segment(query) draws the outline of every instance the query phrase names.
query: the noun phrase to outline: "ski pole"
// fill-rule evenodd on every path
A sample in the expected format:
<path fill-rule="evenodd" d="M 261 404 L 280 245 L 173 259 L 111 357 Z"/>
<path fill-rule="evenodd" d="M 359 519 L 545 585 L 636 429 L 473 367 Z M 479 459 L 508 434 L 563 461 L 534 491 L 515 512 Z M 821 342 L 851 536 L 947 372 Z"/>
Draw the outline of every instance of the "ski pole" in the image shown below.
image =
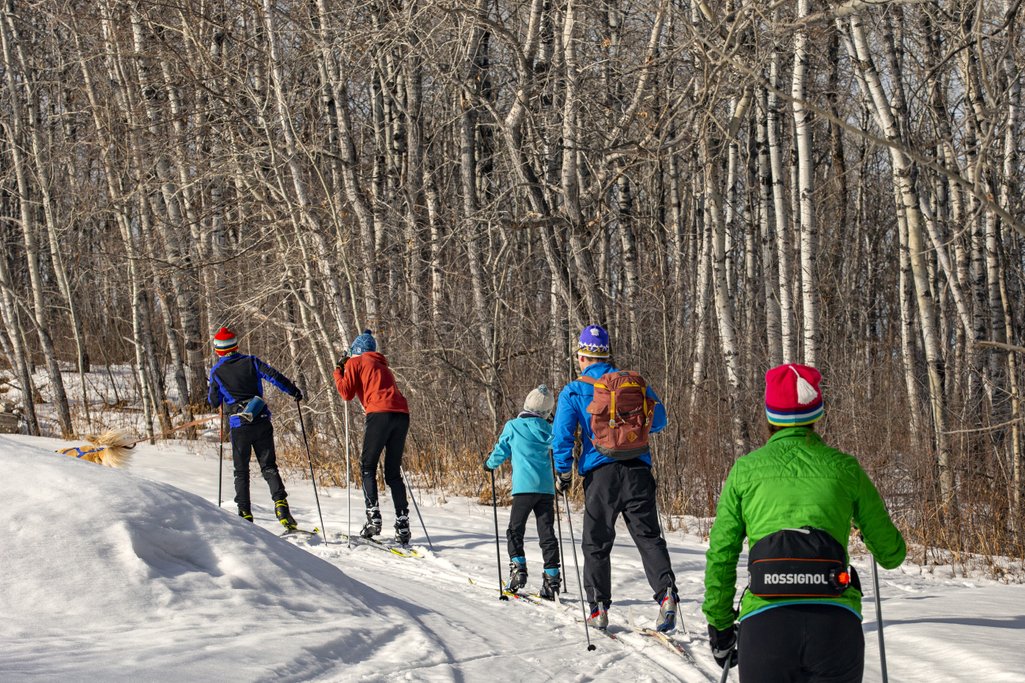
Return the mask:
<path fill-rule="evenodd" d="M 223 471 L 223 453 L 224 431 L 224 419 L 223 402 L 219 409 L 219 424 L 220 428 L 219 439 L 219 448 L 218 452 L 219 458 L 218 497 L 218 507 L 222 507 L 222 493 Z"/>
<path fill-rule="evenodd" d="M 719 683 L 726 683 L 730 678 L 730 663 L 733 659 L 733 651 L 737 649 L 737 645 L 740 641 L 740 629 L 738 625 L 736 633 L 737 640 L 733 642 L 733 647 L 730 651 L 730 653 L 726 658 L 726 663 L 723 667 L 723 675 L 719 678 Z"/>
<path fill-rule="evenodd" d="M 874 598 L 878 627 L 878 638 L 882 679 L 882 683 L 888 683 L 888 679 L 886 661 L 883 628 L 883 620 L 881 612 L 881 605 L 878 570 L 877 565 L 873 555 L 872 562 L 874 592 Z"/>
<path fill-rule="evenodd" d="M 347 529 L 346 533 L 347 545 L 350 549 L 352 547 L 351 538 L 351 491 L 350 452 L 349 407 L 349 403 L 345 401 L 344 412 L 345 455 L 346 473 L 347 511 Z"/>
<path fill-rule="evenodd" d="M 492 502 L 494 518 L 496 547 L 497 562 L 499 582 L 499 600 L 507 601 L 508 599 L 504 592 L 504 585 L 502 580 L 501 559 L 501 554 L 499 536 L 499 531 L 497 513 L 497 499 L 495 481 L 495 475 L 494 470 L 490 470 L 492 493 Z"/>
<path fill-rule="evenodd" d="M 571 513 L 568 502 L 568 497 L 565 491 L 563 491 L 563 501 L 567 514 L 568 528 L 573 551 L 574 563 L 578 580 L 578 589 L 580 597 L 581 608 L 584 618 L 585 637 L 587 642 L 587 650 L 592 651 L 596 649 L 590 640 L 586 608 L 584 602 L 581 574 L 576 550 L 575 541 L 572 525 Z"/>
<path fill-rule="evenodd" d="M 302 437 L 309 464 L 311 479 L 319 518 L 322 537 L 326 546 L 328 541 L 317 490 L 315 476 L 310 449 L 305 429 L 300 399 L 296 398 L 296 402 Z"/>
<path fill-rule="evenodd" d="M 416 502 L 416 493 L 411 484 L 409 479 L 405 475 L 404 471 L 400 470 L 402 477 L 407 489 L 410 491 L 409 499 L 413 504 L 415 510 L 420 522 L 429 546 L 432 551 L 434 550 L 431 540 L 428 533 L 422 516 Z"/>
<path fill-rule="evenodd" d="M 561 527 L 561 513 L 559 509 L 559 499 L 556 494 L 555 499 L 556 525 L 558 533 L 560 566 L 564 563 L 565 553 L 564 555 L 563 537 Z M 549 448 L 550 462 L 552 466 L 553 482 L 557 480 L 557 474 L 555 468 L 553 451 Z"/>

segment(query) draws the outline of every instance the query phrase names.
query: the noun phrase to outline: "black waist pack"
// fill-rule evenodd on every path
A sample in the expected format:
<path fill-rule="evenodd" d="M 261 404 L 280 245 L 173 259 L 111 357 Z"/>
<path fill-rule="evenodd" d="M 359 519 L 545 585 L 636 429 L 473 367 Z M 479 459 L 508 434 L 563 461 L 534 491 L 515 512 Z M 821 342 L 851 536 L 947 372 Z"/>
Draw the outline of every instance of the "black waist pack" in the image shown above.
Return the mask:
<path fill-rule="evenodd" d="M 827 532 L 813 527 L 805 527 L 798 529 L 784 529 L 762 538 L 750 549 L 748 567 L 750 578 L 749 589 L 754 595 L 765 598 L 837 597 L 852 585 L 851 571 L 847 565 L 845 549 Z"/>

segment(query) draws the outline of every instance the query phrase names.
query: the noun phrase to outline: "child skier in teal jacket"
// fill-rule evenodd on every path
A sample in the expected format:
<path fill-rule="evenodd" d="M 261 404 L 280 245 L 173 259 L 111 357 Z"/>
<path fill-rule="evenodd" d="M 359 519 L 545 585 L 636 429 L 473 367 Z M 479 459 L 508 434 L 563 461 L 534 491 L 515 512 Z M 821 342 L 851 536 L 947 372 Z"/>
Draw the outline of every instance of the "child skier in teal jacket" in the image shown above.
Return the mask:
<path fill-rule="evenodd" d="M 524 531 L 529 514 L 534 513 L 544 562 L 544 576 L 540 596 L 553 601 L 560 588 L 560 563 L 558 542 L 553 529 L 555 488 L 551 461 L 549 453 L 552 441 L 552 429 L 549 421 L 555 404 L 554 395 L 544 384 L 529 392 L 520 415 L 506 423 L 496 445 L 484 465 L 487 470 L 497 469 L 502 463 L 511 458 L 513 474 L 513 501 L 507 536 L 510 567 L 508 590 L 516 592 L 526 584 L 527 570 L 523 546 Z"/>

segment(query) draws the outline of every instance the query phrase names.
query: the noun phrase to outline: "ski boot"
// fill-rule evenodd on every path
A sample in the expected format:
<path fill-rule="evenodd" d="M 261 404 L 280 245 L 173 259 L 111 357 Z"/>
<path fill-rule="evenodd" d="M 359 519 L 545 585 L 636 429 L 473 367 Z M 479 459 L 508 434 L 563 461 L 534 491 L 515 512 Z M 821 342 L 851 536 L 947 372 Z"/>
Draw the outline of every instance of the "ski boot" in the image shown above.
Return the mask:
<path fill-rule="evenodd" d="M 592 603 L 591 608 L 590 615 L 587 619 L 587 623 L 592 627 L 601 630 L 607 630 L 608 625 L 607 606 L 599 603 Z"/>
<path fill-rule="evenodd" d="M 238 515 L 242 518 L 253 523 L 254 519 L 249 506 L 238 506 Z"/>
<path fill-rule="evenodd" d="M 656 626 L 656 630 L 660 632 L 667 633 L 673 631 L 676 626 L 676 615 L 678 608 L 679 598 L 675 589 L 671 587 L 666 589 L 663 597 L 660 602 L 660 609 L 657 620 Z"/>
<path fill-rule="evenodd" d="M 280 523 L 288 530 L 294 530 L 298 528 L 297 523 L 290 513 L 289 506 L 286 500 L 282 499 L 282 500 L 275 501 L 275 514 Z"/>
<path fill-rule="evenodd" d="M 544 573 L 542 586 L 539 592 L 539 596 L 543 599 L 552 601 L 556 599 L 556 595 L 560 593 L 561 579 L 558 567 L 553 569 L 545 569 Z"/>
<path fill-rule="evenodd" d="M 411 536 L 409 521 L 408 512 L 404 512 L 397 515 L 395 526 L 395 541 L 401 545 L 405 545 L 409 543 Z"/>
<path fill-rule="evenodd" d="M 367 539 L 371 539 L 375 536 L 381 533 L 382 525 L 382 520 L 379 508 L 375 506 L 366 510 L 367 521 L 360 532 L 360 536 Z"/>
<path fill-rule="evenodd" d="M 528 576 L 525 558 L 518 558 L 513 558 L 509 565 L 510 573 L 507 585 L 507 590 L 511 592 L 516 592 L 526 585 Z"/>

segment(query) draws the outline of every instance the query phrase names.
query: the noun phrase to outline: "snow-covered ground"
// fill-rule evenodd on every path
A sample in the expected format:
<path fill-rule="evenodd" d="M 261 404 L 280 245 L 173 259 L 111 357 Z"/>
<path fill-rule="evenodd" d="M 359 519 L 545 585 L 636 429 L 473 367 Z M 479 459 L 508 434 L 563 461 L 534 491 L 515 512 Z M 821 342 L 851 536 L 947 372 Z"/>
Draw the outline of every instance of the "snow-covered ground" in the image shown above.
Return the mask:
<path fill-rule="evenodd" d="M 701 605 L 705 544 L 699 537 L 675 532 L 667 534 L 682 598 L 683 628 L 673 637 L 693 654 L 693 664 L 626 627 L 627 621 L 649 626 L 657 611 L 625 528 L 614 554 L 615 603 L 609 614 L 617 641 L 592 633 L 595 651 L 587 651 L 565 517 L 563 521 L 568 589 L 562 608 L 500 601 L 492 508 L 464 498 L 442 498 L 421 490 L 417 499 L 433 543 L 433 551 L 413 524 L 422 559 L 405 559 L 335 539 L 348 529 L 346 489 L 318 489 L 329 541 L 280 538 L 263 479 L 253 475 L 254 526 L 233 515 L 230 462 L 224 461 L 224 509 L 218 511 L 217 444 L 172 442 L 137 446 L 128 469 L 113 470 L 53 453 L 68 443 L 55 439 L 0 435 L 0 471 L 4 471 L 0 607 L 0 680 L 181 681 L 545 681 L 716 681 L 721 673 L 709 654 Z M 1025 586 L 951 579 L 907 565 L 881 575 L 888 673 L 891 681 L 1025 681 Z M 319 523 L 311 483 L 297 478 L 287 481 L 293 513 L 308 529 Z M 866 601 L 866 681 L 880 681 L 877 622 L 870 597 Z M 541 575 L 537 540 L 528 524 L 527 553 L 534 587 Z M 507 509 L 498 509 L 504 568 Z M 866 557 L 854 561 L 868 587 L 872 571 Z M 361 515 L 358 491 L 353 491 L 353 533 Z M 574 513 L 573 526 L 579 542 L 580 516 Z"/>

